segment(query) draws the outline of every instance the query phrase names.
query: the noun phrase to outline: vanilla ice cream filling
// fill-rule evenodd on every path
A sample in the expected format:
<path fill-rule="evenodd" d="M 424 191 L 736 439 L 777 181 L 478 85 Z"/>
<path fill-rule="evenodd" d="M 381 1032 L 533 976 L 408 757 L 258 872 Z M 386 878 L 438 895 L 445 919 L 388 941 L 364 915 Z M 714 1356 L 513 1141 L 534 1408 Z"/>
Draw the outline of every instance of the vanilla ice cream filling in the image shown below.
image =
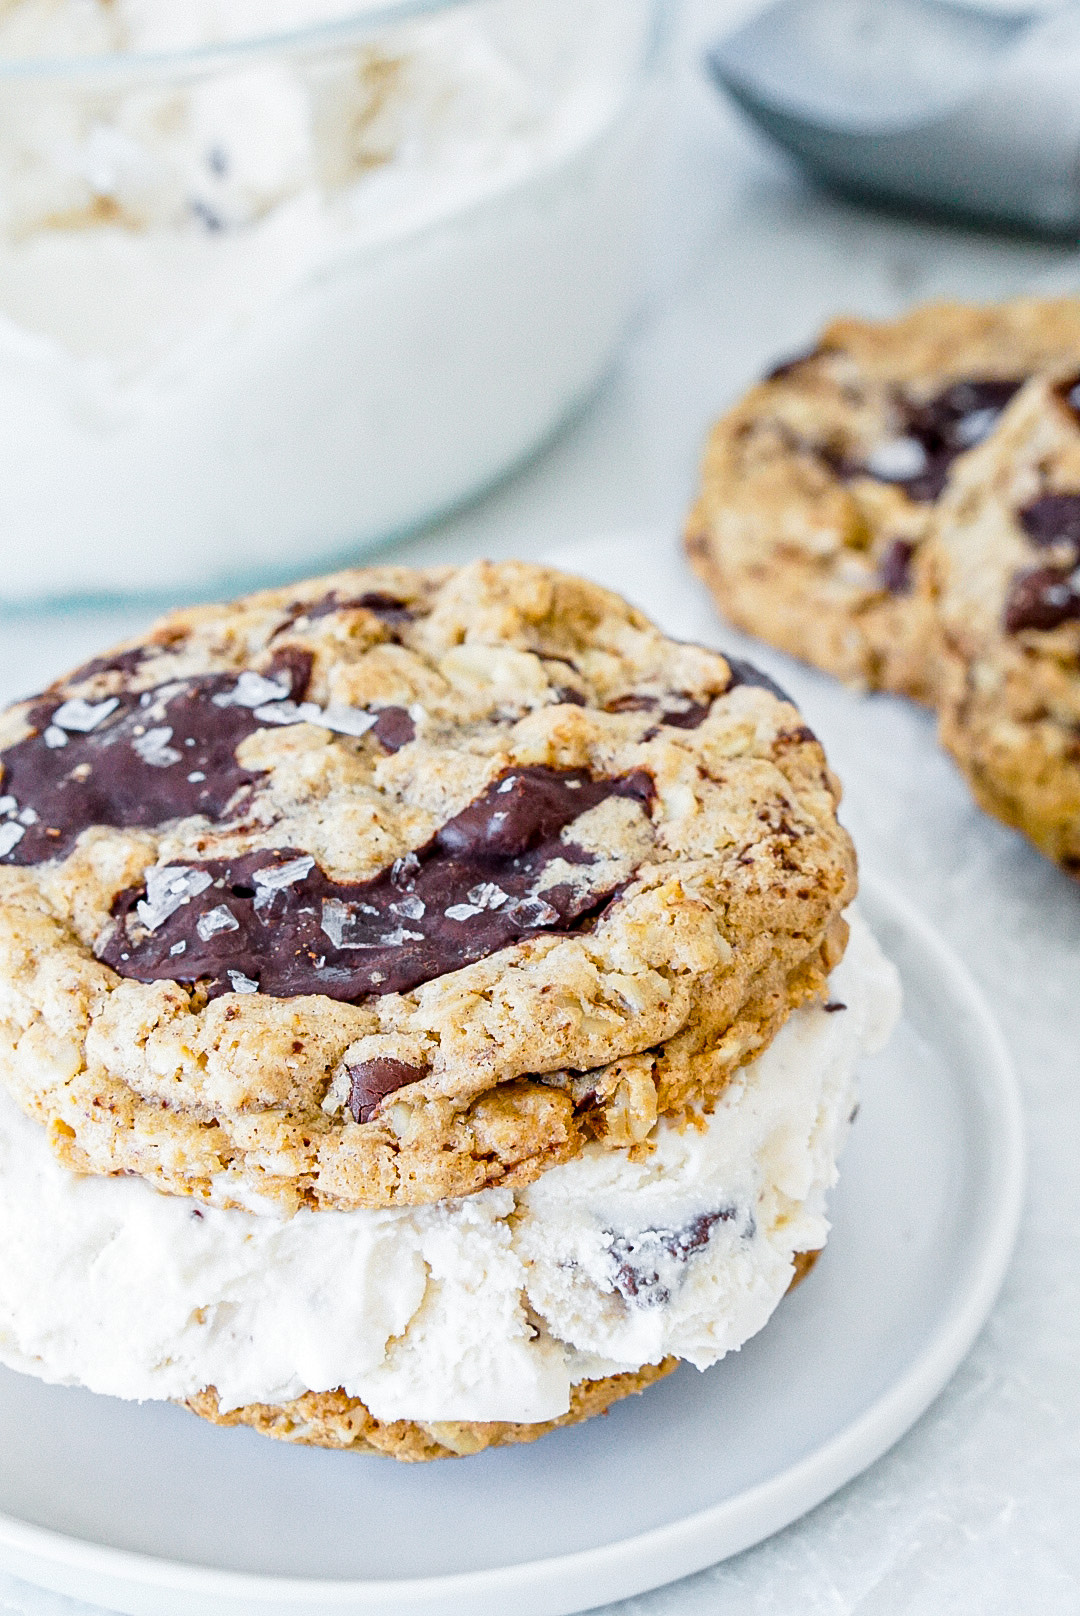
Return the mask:
<path fill-rule="evenodd" d="M 522 1191 L 494 1188 L 455 1202 L 386 1211 L 263 1213 L 218 1209 L 160 1194 L 138 1179 L 75 1176 L 54 1160 L 43 1133 L 0 1089 L 0 1362 L 40 1377 L 130 1399 L 179 1399 L 214 1385 L 223 1409 L 342 1387 L 381 1419 L 543 1421 L 566 1413 L 573 1384 L 679 1356 L 704 1369 L 760 1331 L 790 1285 L 795 1254 L 821 1247 L 829 1230 L 825 1201 L 853 1112 L 858 1058 L 884 1044 L 899 1014 L 899 977 L 856 916 L 846 957 L 830 978 L 831 1002 L 795 1011 L 766 1052 L 738 1072 L 704 1127 L 657 1126 L 654 1149 L 638 1159 L 594 1145 Z"/>

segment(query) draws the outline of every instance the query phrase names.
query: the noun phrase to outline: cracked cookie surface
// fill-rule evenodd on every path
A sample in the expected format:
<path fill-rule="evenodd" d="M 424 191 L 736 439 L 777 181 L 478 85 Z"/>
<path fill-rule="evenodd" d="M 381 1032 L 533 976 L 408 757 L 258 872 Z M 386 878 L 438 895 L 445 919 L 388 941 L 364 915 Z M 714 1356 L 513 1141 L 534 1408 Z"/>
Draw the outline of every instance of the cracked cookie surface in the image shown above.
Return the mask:
<path fill-rule="evenodd" d="M 821 994 L 846 938 L 841 912 L 854 893 L 854 861 L 822 750 L 793 707 L 755 674 L 711 651 L 671 641 L 609 591 L 542 568 L 511 563 L 450 570 L 364 569 L 165 617 L 144 639 L 94 661 L 0 719 L 0 1077 L 75 1171 L 137 1173 L 163 1189 L 237 1206 L 372 1207 L 422 1203 L 528 1181 L 596 1139 L 618 1150 L 643 1143 L 658 1116 L 708 1105 L 799 1004 Z"/>
<path fill-rule="evenodd" d="M 726 616 L 739 626 L 859 687 L 890 689 L 932 703 L 939 673 L 936 625 L 921 579 L 927 542 L 938 521 L 939 509 L 974 452 L 1002 423 L 1026 380 L 1047 368 L 1080 367 L 1080 301 L 1024 299 L 996 306 L 927 305 L 891 323 L 840 318 L 825 328 L 811 352 L 778 368 L 716 424 L 705 452 L 701 494 L 687 525 L 687 552 Z"/>

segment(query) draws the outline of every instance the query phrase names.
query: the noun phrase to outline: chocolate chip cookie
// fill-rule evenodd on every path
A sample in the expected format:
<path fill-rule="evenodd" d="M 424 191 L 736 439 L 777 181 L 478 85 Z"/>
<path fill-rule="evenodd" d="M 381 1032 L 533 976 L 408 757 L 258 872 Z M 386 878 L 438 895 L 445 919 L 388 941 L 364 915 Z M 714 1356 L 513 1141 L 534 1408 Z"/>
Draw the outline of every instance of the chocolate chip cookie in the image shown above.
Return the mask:
<path fill-rule="evenodd" d="M 947 493 L 927 549 L 927 593 L 940 625 L 939 719 L 942 740 L 962 768 L 978 801 L 987 811 L 1025 832 L 1045 854 L 1080 875 L 1080 374 L 1068 368 L 1029 381 L 990 440 L 963 464 Z"/>
<path fill-rule="evenodd" d="M 727 617 L 751 632 L 861 688 L 884 688 L 933 702 L 938 674 L 936 623 L 920 579 L 923 551 L 941 503 L 976 447 L 990 437 L 1027 379 L 1047 367 L 1080 369 L 1080 301 L 1024 299 L 994 307 L 930 304 L 890 323 L 840 319 L 827 326 L 811 351 L 778 367 L 715 426 L 705 454 L 701 494 L 687 526 L 687 552 Z"/>
<path fill-rule="evenodd" d="M 819 998 L 847 934 L 841 913 L 854 891 L 854 853 L 836 818 L 837 786 L 798 711 L 762 677 L 712 651 L 671 641 L 611 592 L 543 568 L 511 563 L 419 572 L 383 566 L 168 615 L 144 638 L 94 660 L 0 719 L 0 1077 L 22 1109 L 42 1124 L 59 1159 L 77 1173 L 139 1175 L 161 1189 L 234 1208 L 398 1208 L 529 1183 L 592 1143 L 623 1152 L 645 1141 L 657 1120 L 713 1104 L 737 1069 L 761 1051 L 796 1007 Z"/>

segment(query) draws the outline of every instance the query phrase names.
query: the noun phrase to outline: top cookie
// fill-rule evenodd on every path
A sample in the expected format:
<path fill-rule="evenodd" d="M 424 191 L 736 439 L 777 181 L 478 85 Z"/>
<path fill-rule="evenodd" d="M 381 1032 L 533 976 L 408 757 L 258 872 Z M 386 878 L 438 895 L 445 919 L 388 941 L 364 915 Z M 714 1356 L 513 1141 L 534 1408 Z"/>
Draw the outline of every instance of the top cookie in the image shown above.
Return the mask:
<path fill-rule="evenodd" d="M 340 1207 L 414 1204 L 529 1180 L 595 1138 L 621 1149 L 645 1140 L 657 1116 L 707 1105 L 801 1001 L 820 992 L 844 945 L 842 910 L 854 892 L 854 861 L 822 750 L 794 708 L 760 676 L 702 648 L 670 641 L 611 592 L 535 566 L 480 564 L 457 571 L 373 568 L 168 616 L 144 639 L 94 661 L 0 719 L 0 1076 L 76 1171 L 139 1173 L 166 1189 L 229 1204 Z"/>
<path fill-rule="evenodd" d="M 937 674 L 933 619 L 917 583 L 935 510 L 971 450 L 989 437 L 1026 379 L 1045 368 L 1080 367 L 1080 301 L 1027 299 L 987 308 L 943 304 L 925 306 L 892 323 L 840 319 L 825 328 L 812 352 L 777 369 L 715 426 L 706 451 L 700 496 L 686 531 L 689 556 L 731 621 L 852 683 L 934 699 Z"/>

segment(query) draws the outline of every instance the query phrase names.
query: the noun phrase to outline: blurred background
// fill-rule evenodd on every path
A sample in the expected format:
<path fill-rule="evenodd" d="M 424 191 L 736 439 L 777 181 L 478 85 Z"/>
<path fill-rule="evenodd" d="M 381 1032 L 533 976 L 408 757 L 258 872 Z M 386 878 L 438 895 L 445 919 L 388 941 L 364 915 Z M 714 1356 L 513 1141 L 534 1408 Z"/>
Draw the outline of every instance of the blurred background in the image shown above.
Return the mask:
<path fill-rule="evenodd" d="M 708 421 L 775 357 L 800 347 L 837 310 L 886 315 L 923 296 L 989 297 L 1072 286 L 1080 207 L 1080 40 L 1076 8 L 895 0 L 577 0 L 407 0 L 357 13 L 347 0 L 202 1 L 182 11 L 147 0 L 111 4 L 18 0 L 0 12 L 0 555 L 2 609 L 136 596 L 168 602 L 300 575 L 390 544 L 403 560 L 534 553 L 598 533 L 679 528 Z M 809 174 L 841 183 L 848 199 L 821 188 Z"/>

